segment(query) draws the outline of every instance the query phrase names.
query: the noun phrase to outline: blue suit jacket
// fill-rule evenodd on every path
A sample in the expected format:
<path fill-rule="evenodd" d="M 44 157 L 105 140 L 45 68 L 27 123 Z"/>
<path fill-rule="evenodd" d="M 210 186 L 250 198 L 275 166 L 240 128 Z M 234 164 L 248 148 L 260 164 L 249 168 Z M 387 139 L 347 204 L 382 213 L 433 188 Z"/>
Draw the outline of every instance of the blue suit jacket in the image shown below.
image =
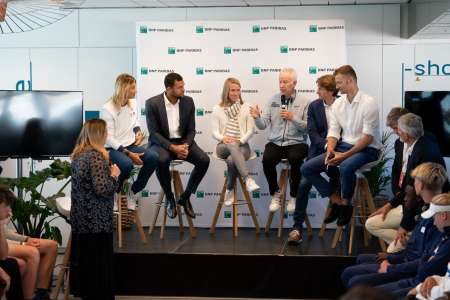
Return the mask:
<path fill-rule="evenodd" d="M 328 125 L 325 110 L 324 103 L 322 99 L 317 99 L 310 103 L 307 114 L 307 129 L 311 144 L 309 148 L 308 159 L 312 158 L 325 152 L 326 139 L 328 130 Z"/>

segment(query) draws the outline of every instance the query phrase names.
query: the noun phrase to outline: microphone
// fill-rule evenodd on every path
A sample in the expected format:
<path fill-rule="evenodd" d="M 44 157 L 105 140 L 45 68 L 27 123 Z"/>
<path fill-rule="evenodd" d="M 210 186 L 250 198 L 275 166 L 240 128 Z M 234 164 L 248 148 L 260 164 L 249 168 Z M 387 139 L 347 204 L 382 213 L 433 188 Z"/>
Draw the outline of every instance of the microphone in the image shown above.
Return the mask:
<path fill-rule="evenodd" d="M 285 110 L 287 108 L 287 104 L 286 97 L 285 95 L 281 95 L 281 109 Z"/>

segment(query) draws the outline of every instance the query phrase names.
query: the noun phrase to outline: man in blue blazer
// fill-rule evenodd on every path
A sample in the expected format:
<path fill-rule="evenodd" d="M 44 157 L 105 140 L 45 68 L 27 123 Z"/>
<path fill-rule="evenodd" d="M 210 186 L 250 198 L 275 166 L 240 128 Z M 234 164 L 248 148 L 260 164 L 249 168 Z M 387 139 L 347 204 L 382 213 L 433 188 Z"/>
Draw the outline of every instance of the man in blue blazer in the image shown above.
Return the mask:
<path fill-rule="evenodd" d="M 207 171 L 210 161 L 209 156 L 195 143 L 194 138 L 196 133 L 195 126 L 195 106 L 192 98 L 184 95 L 184 82 L 182 77 L 176 73 L 169 73 L 165 78 L 164 82 L 166 90 L 162 93 L 151 98 L 146 101 L 146 114 L 148 130 L 150 134 L 149 142 L 151 148 L 159 153 L 159 166 L 157 172 L 157 177 L 166 196 L 166 212 L 170 218 L 175 218 L 177 214 L 174 195 L 171 189 L 170 162 L 176 159 L 188 161 L 195 166 L 189 179 L 185 190 L 178 200 L 178 204 L 184 207 L 185 214 L 192 218 L 196 217 L 190 201 L 190 197 L 196 190 Z"/>

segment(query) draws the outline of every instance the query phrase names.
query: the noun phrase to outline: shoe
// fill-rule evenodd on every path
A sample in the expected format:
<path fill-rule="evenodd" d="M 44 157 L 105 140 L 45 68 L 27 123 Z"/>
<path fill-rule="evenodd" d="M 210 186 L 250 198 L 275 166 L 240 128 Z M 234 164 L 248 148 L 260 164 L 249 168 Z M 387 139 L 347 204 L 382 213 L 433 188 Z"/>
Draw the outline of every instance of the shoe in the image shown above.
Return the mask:
<path fill-rule="evenodd" d="M 132 191 L 130 189 L 127 196 L 127 206 L 128 210 L 136 210 L 137 205 L 139 196 Z"/>
<path fill-rule="evenodd" d="M 301 231 L 297 229 L 294 229 L 290 231 L 288 238 L 288 244 L 293 244 L 297 245 L 302 242 L 302 233 Z"/>
<path fill-rule="evenodd" d="M 118 211 L 117 200 L 118 194 L 116 193 L 114 193 L 113 209 L 114 212 L 117 212 Z"/>
<path fill-rule="evenodd" d="M 226 206 L 231 206 L 234 202 L 234 192 L 233 190 L 229 190 L 227 189 L 225 193 L 225 197 L 224 204 Z"/>
<path fill-rule="evenodd" d="M 331 210 L 327 217 L 325 218 L 323 222 L 326 224 L 327 224 L 331 223 L 335 221 L 339 218 L 340 212 L 340 206 L 336 204 L 332 204 L 331 206 Z"/>
<path fill-rule="evenodd" d="M 291 196 L 288 202 L 287 207 L 287 212 L 289 213 L 293 213 L 295 211 L 296 203 L 296 197 L 293 197 Z"/>
<path fill-rule="evenodd" d="M 339 226 L 343 226 L 347 225 L 350 221 L 352 217 L 353 211 L 353 206 L 349 205 L 343 205 L 345 206 L 340 206 L 340 211 L 341 211 L 337 221 L 337 225 Z"/>
<path fill-rule="evenodd" d="M 246 187 L 247 191 L 251 193 L 252 192 L 260 189 L 260 188 L 256 183 L 253 178 L 249 177 L 248 176 L 245 182 Z"/>
<path fill-rule="evenodd" d="M 191 203 L 189 198 L 184 201 L 185 202 L 184 205 L 183 204 L 185 214 L 191 218 L 191 219 L 195 219 L 196 216 Z"/>
<path fill-rule="evenodd" d="M 280 207 L 280 202 L 281 194 L 278 190 L 277 193 L 276 191 L 272 197 L 271 202 L 269 208 L 270 212 L 276 212 Z"/>
<path fill-rule="evenodd" d="M 166 197 L 165 207 L 166 211 L 168 217 L 172 219 L 176 218 L 177 214 L 176 206 L 175 201 L 173 198 L 170 199 Z"/>

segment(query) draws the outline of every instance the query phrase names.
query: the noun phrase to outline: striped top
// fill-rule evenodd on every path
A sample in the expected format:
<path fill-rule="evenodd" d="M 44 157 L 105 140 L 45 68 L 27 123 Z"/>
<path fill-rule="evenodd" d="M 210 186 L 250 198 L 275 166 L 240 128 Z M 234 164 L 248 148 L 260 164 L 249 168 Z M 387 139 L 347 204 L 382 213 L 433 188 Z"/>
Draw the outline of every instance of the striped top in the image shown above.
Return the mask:
<path fill-rule="evenodd" d="M 240 129 L 238 120 L 238 116 L 240 112 L 241 106 L 240 102 L 236 102 L 229 107 L 224 108 L 225 113 L 228 118 L 228 121 L 226 125 L 225 131 L 225 135 L 228 136 L 238 139 L 241 137 L 240 134 Z"/>

